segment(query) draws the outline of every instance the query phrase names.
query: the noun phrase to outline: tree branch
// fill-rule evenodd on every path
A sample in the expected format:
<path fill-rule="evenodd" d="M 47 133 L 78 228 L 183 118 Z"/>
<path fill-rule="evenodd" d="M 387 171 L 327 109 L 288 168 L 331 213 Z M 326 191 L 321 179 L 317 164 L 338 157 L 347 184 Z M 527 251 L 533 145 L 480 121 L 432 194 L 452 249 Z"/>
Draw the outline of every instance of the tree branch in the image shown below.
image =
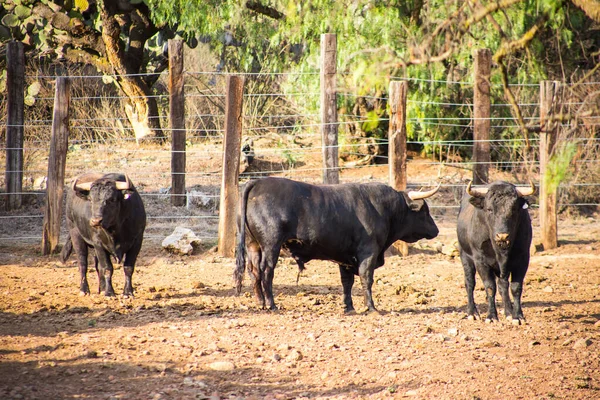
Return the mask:
<path fill-rule="evenodd" d="M 285 15 L 274 8 L 264 5 L 256 1 L 246 1 L 246 8 L 257 13 L 264 15 L 273 19 L 280 20 L 285 18 Z"/>

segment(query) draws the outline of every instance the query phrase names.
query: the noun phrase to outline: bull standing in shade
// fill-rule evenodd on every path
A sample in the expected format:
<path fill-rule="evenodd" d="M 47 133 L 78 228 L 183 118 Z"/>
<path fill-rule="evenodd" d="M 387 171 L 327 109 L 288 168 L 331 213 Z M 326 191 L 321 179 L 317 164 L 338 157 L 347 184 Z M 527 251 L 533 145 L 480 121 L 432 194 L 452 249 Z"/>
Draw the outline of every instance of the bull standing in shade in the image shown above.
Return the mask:
<path fill-rule="evenodd" d="M 80 273 L 80 291 L 82 295 L 89 295 L 90 291 L 87 280 L 88 258 L 88 248 L 94 248 L 95 254 L 94 259 L 99 281 L 99 293 L 104 291 L 106 296 L 115 296 L 112 283 L 113 267 L 110 256 L 114 256 L 119 264 L 123 261 L 125 280 L 123 296 L 133 296 L 132 276 L 137 258 L 142 245 L 143 235 L 146 223 L 146 216 L 142 199 L 127 175 L 112 173 L 108 174 L 88 173 L 76 178 L 67 194 L 66 217 L 69 236 L 60 255 L 64 264 L 74 248 L 77 255 Z"/>
<path fill-rule="evenodd" d="M 302 272 L 305 262 L 315 259 L 328 260 L 338 263 L 342 281 L 345 312 L 354 312 L 351 293 L 355 275 L 359 276 L 363 287 L 365 306 L 371 311 L 376 311 L 372 297 L 372 290 L 374 270 L 384 264 L 384 251 L 398 239 L 411 243 L 423 238 L 430 239 L 437 237 L 438 229 L 430 214 L 424 199 L 434 194 L 439 188 L 426 192 L 399 192 L 384 184 L 360 184 L 312 185 L 281 178 L 265 178 L 247 183 L 240 198 L 240 212 L 238 216 L 238 238 L 236 268 L 234 275 L 238 294 L 240 293 L 246 264 L 254 280 L 254 294 L 263 308 L 276 309 L 272 287 L 274 272 L 282 247 L 290 252 Z"/>
<path fill-rule="evenodd" d="M 527 201 L 524 197 L 535 194 L 535 187 L 532 182 L 530 188 L 520 188 L 506 182 L 497 181 L 484 188 L 472 189 L 470 181 L 463 197 L 458 217 L 457 232 L 461 260 L 464 268 L 465 284 L 468 299 L 467 312 L 469 319 L 479 319 L 479 314 L 474 301 L 475 273 L 477 271 L 484 284 L 488 305 L 487 323 L 498 319 L 495 298 L 497 280 L 507 319 L 511 319 L 515 325 L 525 321 L 522 310 L 521 301 L 524 279 L 529 265 L 532 230 Z M 513 305 L 509 296 L 509 277 L 510 279 L 510 290 L 514 301 Z"/>

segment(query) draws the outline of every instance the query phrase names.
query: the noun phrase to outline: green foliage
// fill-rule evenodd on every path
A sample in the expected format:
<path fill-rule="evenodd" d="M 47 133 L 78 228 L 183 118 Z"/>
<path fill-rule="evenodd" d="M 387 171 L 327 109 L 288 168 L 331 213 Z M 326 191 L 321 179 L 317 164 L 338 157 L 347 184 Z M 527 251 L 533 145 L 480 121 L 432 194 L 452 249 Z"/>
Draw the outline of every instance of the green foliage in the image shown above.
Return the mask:
<path fill-rule="evenodd" d="M 569 177 L 572 172 L 571 163 L 578 149 L 576 144 L 572 142 L 564 142 L 555 152 L 548 163 L 546 174 L 544 177 L 544 182 L 549 192 L 554 192 L 562 182 L 563 182 Z"/>

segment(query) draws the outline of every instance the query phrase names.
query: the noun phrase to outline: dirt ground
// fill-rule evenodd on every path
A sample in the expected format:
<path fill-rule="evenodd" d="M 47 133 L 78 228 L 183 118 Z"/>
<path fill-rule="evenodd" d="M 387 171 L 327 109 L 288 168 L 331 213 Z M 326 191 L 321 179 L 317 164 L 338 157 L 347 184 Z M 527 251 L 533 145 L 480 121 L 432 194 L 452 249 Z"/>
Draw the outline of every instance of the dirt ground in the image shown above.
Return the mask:
<path fill-rule="evenodd" d="M 337 265 L 313 260 L 296 285 L 297 268 L 291 259 L 282 259 L 275 272 L 275 289 L 279 312 L 258 310 L 247 280 L 242 297 L 234 296 L 231 277 L 234 262 L 209 250 L 188 257 L 168 255 L 147 242 L 134 275 L 135 299 L 108 299 L 96 293 L 84 298 L 78 295 L 78 271 L 72 259 L 64 266 L 54 257 L 39 257 L 26 247 L 3 248 L 0 261 L 0 399 L 80 398 L 91 399 L 359 399 L 427 398 L 446 399 L 544 398 L 585 399 L 600 398 L 600 220 L 589 218 L 561 222 L 561 248 L 533 254 L 523 297 L 527 325 L 515 326 L 505 321 L 490 324 L 466 319 L 463 274 L 459 260 L 437 252 L 434 248 L 455 238 L 453 218 L 438 218 L 440 237 L 411 247 L 410 256 L 391 255 L 375 274 L 374 297 L 381 314 L 343 315 Z M 475 297 L 481 312 L 485 312 L 484 294 L 480 279 Z M 121 268 L 115 272 L 115 291 L 124 288 Z M 358 283 L 353 293 L 356 306 L 362 305 L 362 291 Z M 90 287 L 98 287 L 95 271 L 89 273 Z"/>
<path fill-rule="evenodd" d="M 57 256 L 40 257 L 38 243 L 0 240 L 0 399 L 339 399 L 519 399 L 600 399 L 600 216 L 561 218 L 559 228 L 560 248 L 533 254 L 522 297 L 527 324 L 519 326 L 503 321 L 489 324 L 466 319 L 466 299 L 461 262 L 446 250 L 455 240 L 456 210 L 431 209 L 441 233 L 435 240 L 417 242 L 405 258 L 390 252 L 383 267 L 375 272 L 374 298 L 380 314 L 342 315 L 342 289 L 336 264 L 312 260 L 296 285 L 297 267 L 291 259 L 282 259 L 276 269 L 274 287 L 279 311 L 273 312 L 258 309 L 247 279 L 242 296 L 234 296 L 232 277 L 234 260 L 219 257 L 208 242 L 192 256 L 174 256 L 161 250 L 159 236 L 173 230 L 153 220 L 133 277 L 135 299 L 107 298 L 96 293 L 82 298 L 78 293 L 78 272 L 73 255 L 66 266 L 60 263 Z M 462 183 L 467 171 L 430 170 L 409 165 L 409 181 L 428 182 L 432 176 L 450 183 Z M 15 233 L 39 235 L 39 225 L 21 220 L 7 221 L 0 229 L 5 237 Z M 386 166 L 366 171 L 344 172 L 345 180 L 362 181 L 387 174 Z M 172 213 L 165 202 L 147 201 L 150 214 Z M 452 203 L 460 193 L 450 190 L 431 199 L 430 203 Z M 486 310 L 483 286 L 477 277 L 476 300 L 482 315 Z M 158 190 L 148 178 L 138 175 L 134 180 L 143 191 Z M 355 307 L 362 309 L 362 290 L 358 280 L 353 291 Z M 121 293 L 124 282 L 122 269 L 115 270 L 114 289 Z M 93 267 L 88 277 L 93 293 L 98 281 Z M 34 209 L 23 212 L 44 213 L 39 201 Z M 539 228 L 534 221 L 534 241 L 539 241 Z"/>

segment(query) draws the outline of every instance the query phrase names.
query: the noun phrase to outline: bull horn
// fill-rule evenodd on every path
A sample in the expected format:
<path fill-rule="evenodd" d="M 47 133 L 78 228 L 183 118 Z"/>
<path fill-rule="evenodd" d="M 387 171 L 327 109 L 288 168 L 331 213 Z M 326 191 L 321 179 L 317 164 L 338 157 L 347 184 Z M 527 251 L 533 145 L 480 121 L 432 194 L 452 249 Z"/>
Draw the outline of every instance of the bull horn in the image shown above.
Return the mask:
<path fill-rule="evenodd" d="M 73 183 L 72 188 L 74 191 L 75 189 L 75 188 L 86 191 L 90 191 L 93 181 L 88 182 L 78 183 L 78 179 L 76 178 Z"/>
<path fill-rule="evenodd" d="M 531 179 L 530 182 L 530 187 L 527 188 L 523 187 L 517 187 L 516 189 L 520 197 L 529 196 L 533 195 L 536 191 L 536 189 L 535 185 Z"/>
<path fill-rule="evenodd" d="M 120 181 L 116 181 L 116 188 L 119 190 L 125 190 L 130 189 L 131 185 L 129 178 L 127 174 L 125 174 L 125 182 Z"/>
<path fill-rule="evenodd" d="M 429 191 L 423 192 L 419 192 L 411 191 L 407 193 L 408 197 L 412 200 L 416 200 L 425 199 L 431 196 L 436 193 L 439 189 L 441 185 L 441 181 L 436 188 Z"/>
<path fill-rule="evenodd" d="M 466 189 L 467 194 L 468 194 L 473 197 L 483 197 L 488 192 L 489 188 L 485 188 L 473 189 L 471 186 L 473 181 L 469 181 L 469 182 Z"/>

